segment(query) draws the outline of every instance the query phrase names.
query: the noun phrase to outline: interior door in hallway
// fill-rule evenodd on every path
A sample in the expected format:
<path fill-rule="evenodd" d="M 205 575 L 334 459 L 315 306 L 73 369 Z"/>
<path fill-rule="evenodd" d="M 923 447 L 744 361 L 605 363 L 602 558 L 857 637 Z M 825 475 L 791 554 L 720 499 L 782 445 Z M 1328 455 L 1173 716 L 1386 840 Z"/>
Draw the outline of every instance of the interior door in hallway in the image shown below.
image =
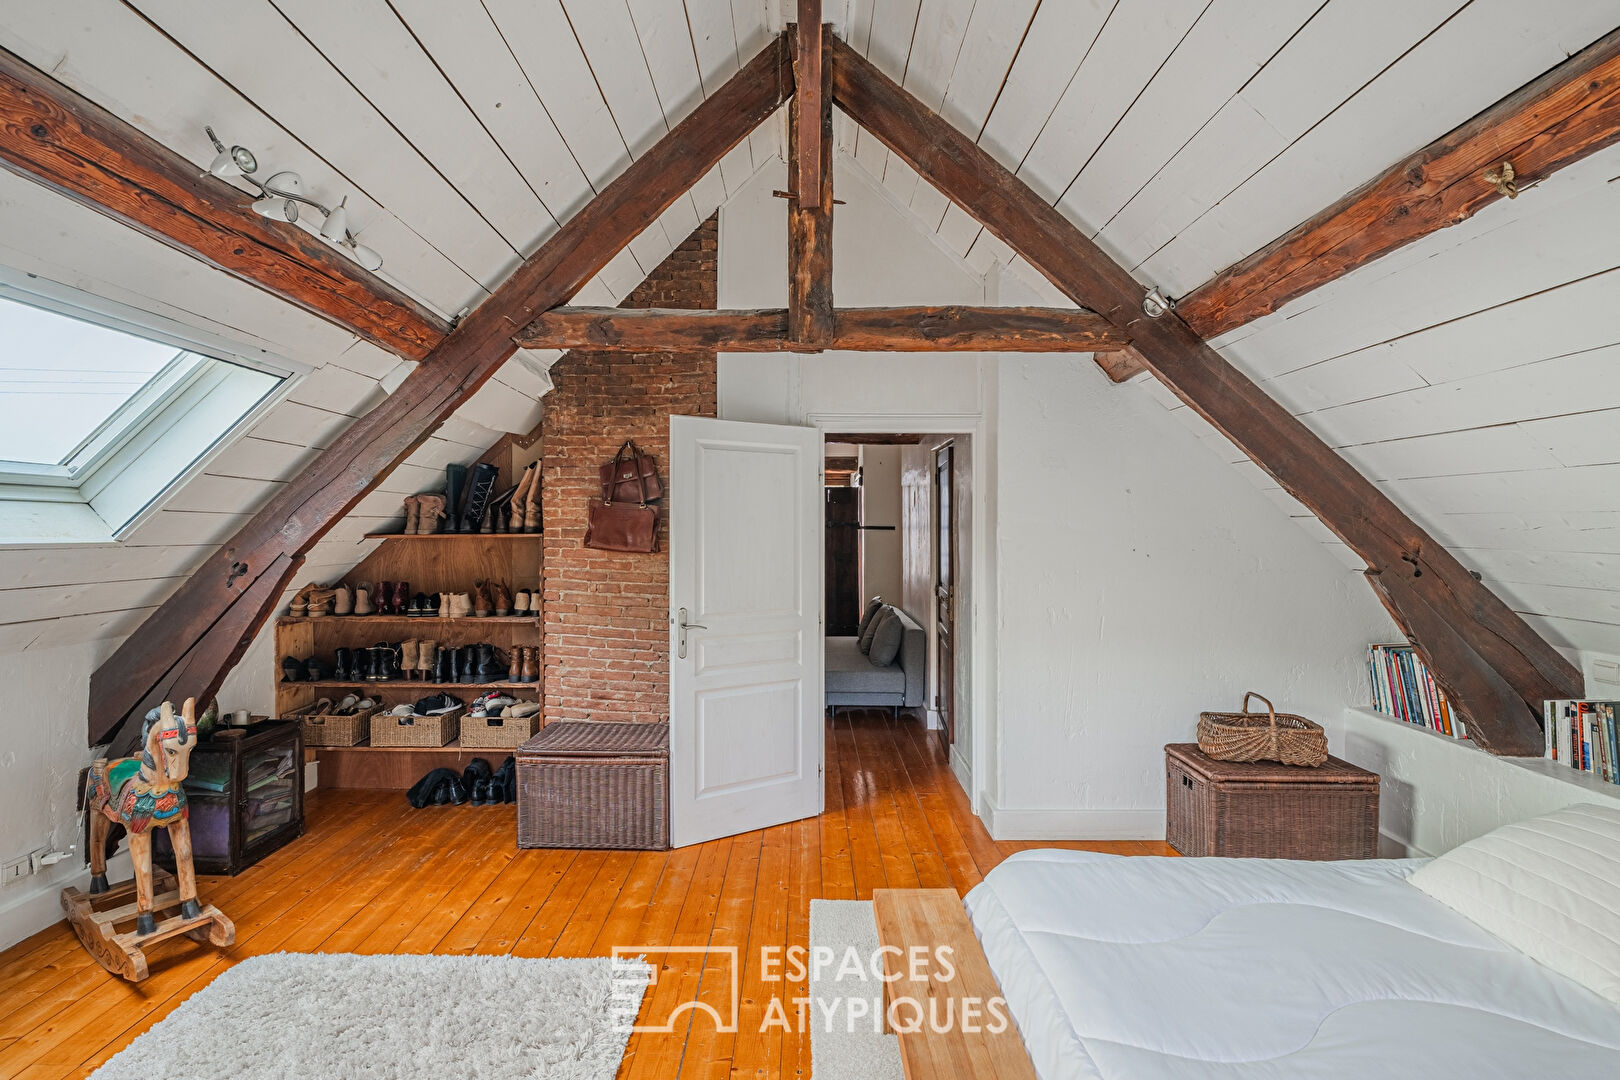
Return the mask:
<path fill-rule="evenodd" d="M 853 636 L 858 629 L 863 606 L 859 591 L 859 544 L 860 538 L 859 489 L 847 487 L 826 487 L 825 492 L 825 632 L 827 636 Z"/>
<path fill-rule="evenodd" d="M 682 846 L 814 815 L 822 809 L 823 596 L 822 435 L 815 429 L 675 416 L 670 417 L 671 843 Z"/>
<path fill-rule="evenodd" d="M 955 669 L 955 605 L 956 563 L 954 491 L 954 445 L 948 441 L 934 451 L 934 485 L 935 531 L 934 541 L 937 660 L 935 704 L 942 721 L 944 738 L 947 745 L 955 744 L 954 707 Z"/>

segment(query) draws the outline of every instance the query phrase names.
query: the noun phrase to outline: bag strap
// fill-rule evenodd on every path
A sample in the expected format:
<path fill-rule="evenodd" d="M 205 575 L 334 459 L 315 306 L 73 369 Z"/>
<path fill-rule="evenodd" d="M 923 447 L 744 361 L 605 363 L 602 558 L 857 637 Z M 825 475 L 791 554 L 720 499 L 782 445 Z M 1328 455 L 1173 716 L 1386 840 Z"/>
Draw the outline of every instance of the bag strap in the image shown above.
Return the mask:
<path fill-rule="evenodd" d="M 617 465 L 624 457 L 626 449 L 630 450 L 630 460 L 634 466 L 634 471 L 640 493 L 640 508 L 646 509 L 648 503 L 646 482 L 638 462 L 641 452 L 632 440 L 626 440 L 619 449 L 613 461 L 614 469 L 614 480 L 609 484 L 607 497 L 602 501 L 605 506 L 613 505 L 612 494 L 617 485 Z"/>

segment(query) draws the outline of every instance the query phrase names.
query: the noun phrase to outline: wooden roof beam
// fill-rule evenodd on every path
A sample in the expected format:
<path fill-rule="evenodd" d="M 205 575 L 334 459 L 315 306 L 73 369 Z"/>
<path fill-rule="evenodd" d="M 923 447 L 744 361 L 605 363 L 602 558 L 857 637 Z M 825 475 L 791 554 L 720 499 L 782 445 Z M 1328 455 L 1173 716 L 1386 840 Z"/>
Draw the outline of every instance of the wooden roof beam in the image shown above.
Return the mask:
<path fill-rule="evenodd" d="M 1076 309 L 948 306 L 927 307 L 834 309 L 834 330 L 825 348 L 846 351 L 940 351 L 1087 352 L 1124 347 L 1129 339 L 1103 317 Z M 560 307 L 540 315 L 513 339 L 521 348 L 631 352 L 678 351 L 771 352 L 797 350 L 801 344 L 791 339 L 791 309 L 709 310 Z"/>
<path fill-rule="evenodd" d="M 799 22 L 794 29 L 796 44 L 796 90 L 790 109 L 788 154 L 790 181 L 788 216 L 788 337 L 803 352 L 829 347 L 834 331 L 833 300 L 833 197 L 831 71 L 823 62 L 823 39 L 832 37 L 831 27 L 820 24 L 820 0 L 798 0 Z"/>
<path fill-rule="evenodd" d="M 775 110 L 793 90 L 792 53 L 779 36 L 572 217 L 437 346 L 391 395 L 352 424 L 230 538 L 102 664 L 90 681 L 88 729 L 91 746 L 105 740 L 129 715 L 138 716 L 162 700 L 190 696 L 208 699 L 269 616 L 270 606 L 255 606 L 255 598 L 282 595 L 307 551 L 514 354 L 513 331 L 572 296 Z"/>
<path fill-rule="evenodd" d="M 448 322 L 330 246 L 291 223 L 271 221 L 250 211 L 252 196 L 211 175 L 126 122 L 0 48 L 0 165 L 242 280 L 259 287 L 409 360 L 423 360 L 451 329 Z"/>
<path fill-rule="evenodd" d="M 1233 266 L 1178 301 L 1176 311 L 1204 339 L 1223 334 L 1274 311 L 1291 300 L 1440 229 L 1464 221 L 1488 205 L 1620 140 L 1620 33 L 1617 29 Z M 1512 166 L 1512 187 L 1499 182 L 1504 162 Z"/>
<path fill-rule="evenodd" d="M 1305 425 L 1218 354 L 1174 311 L 1153 319 L 1144 313 L 1144 288 L 1070 221 L 983 150 L 847 46 L 835 41 L 829 53 L 836 104 L 938 189 L 999 237 L 1076 303 L 1102 314 L 1131 337 L 1131 346 L 1157 378 L 1242 450 L 1366 561 L 1387 609 L 1418 648 L 1480 745 L 1500 754 L 1540 755 L 1543 741 L 1536 718 L 1542 699 L 1581 696 L 1581 674 L 1392 501 Z M 1503 708 L 1502 686 L 1510 688 L 1513 707 Z"/>

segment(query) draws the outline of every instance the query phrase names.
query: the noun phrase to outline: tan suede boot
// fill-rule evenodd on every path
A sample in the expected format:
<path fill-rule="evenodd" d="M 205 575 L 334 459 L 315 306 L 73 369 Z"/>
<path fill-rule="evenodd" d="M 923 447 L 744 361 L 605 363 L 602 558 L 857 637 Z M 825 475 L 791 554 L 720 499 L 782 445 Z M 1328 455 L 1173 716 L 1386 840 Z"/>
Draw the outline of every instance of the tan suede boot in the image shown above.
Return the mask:
<path fill-rule="evenodd" d="M 521 476 L 510 502 L 510 529 L 514 532 L 520 532 L 528 500 L 533 492 L 538 474 L 538 462 L 534 462 L 527 467 Z"/>
<path fill-rule="evenodd" d="M 525 504 L 521 532 L 526 533 L 541 533 L 541 482 L 538 470 L 536 469 L 528 497 Z"/>
<path fill-rule="evenodd" d="M 406 640 L 400 644 L 400 667 L 408 679 L 417 669 L 419 658 L 419 642 L 415 640 Z"/>
<path fill-rule="evenodd" d="M 306 584 L 297 591 L 289 602 L 288 615 L 295 618 L 308 617 L 308 598 L 311 592 L 320 586 L 312 582 Z"/>
<path fill-rule="evenodd" d="M 337 616 L 346 616 L 352 614 L 354 599 L 352 590 L 346 584 L 339 584 L 333 591 L 333 614 Z"/>
<path fill-rule="evenodd" d="M 369 583 L 361 582 L 355 588 L 354 593 L 353 614 L 361 616 L 373 614 L 375 610 L 372 603 Z"/>
<path fill-rule="evenodd" d="M 531 610 L 531 594 L 526 590 L 520 590 L 514 596 L 512 611 L 512 615 L 528 615 Z"/>
<path fill-rule="evenodd" d="M 437 640 L 425 640 L 419 643 L 416 668 L 418 681 L 430 681 L 434 658 L 437 652 Z"/>
<path fill-rule="evenodd" d="M 402 531 L 403 535 L 416 535 L 418 531 L 420 518 L 420 508 L 417 496 L 408 496 L 403 499 L 404 523 Z"/>
<path fill-rule="evenodd" d="M 446 499 L 441 493 L 416 496 L 419 509 L 418 522 L 418 534 L 426 535 L 435 534 L 440 531 L 440 524 L 445 515 Z"/>
<path fill-rule="evenodd" d="M 318 585 L 312 589 L 307 598 L 308 610 L 309 617 L 324 617 L 330 614 L 330 609 L 337 591 Z"/>

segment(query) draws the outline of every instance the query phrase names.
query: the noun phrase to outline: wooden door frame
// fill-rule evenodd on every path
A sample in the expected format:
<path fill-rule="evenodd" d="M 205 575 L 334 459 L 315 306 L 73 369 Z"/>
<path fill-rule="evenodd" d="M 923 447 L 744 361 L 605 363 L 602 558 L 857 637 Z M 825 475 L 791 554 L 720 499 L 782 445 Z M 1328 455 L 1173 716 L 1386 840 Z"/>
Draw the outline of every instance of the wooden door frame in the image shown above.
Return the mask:
<path fill-rule="evenodd" d="M 992 625 L 996 571 L 988 480 L 982 462 L 994 425 L 982 412 L 944 413 L 868 413 L 811 411 L 803 415 L 802 422 L 818 428 L 835 442 L 840 434 L 877 433 L 914 433 L 921 436 L 968 436 L 972 450 L 969 463 L 974 481 L 971 486 L 971 558 L 967 566 L 958 563 L 958 574 L 968 576 L 973 584 L 973 604 L 966 620 L 958 610 L 957 631 L 959 641 L 965 634 L 969 643 L 970 691 L 965 703 L 970 722 L 969 745 L 951 756 L 951 771 L 968 796 L 973 813 L 988 824 L 994 799 L 989 783 L 989 763 L 998 728 L 995 704 L 996 645 Z M 958 761 L 965 763 L 968 775 L 964 778 Z"/>
<path fill-rule="evenodd" d="M 939 610 L 939 589 L 943 570 L 939 538 L 948 529 L 950 536 L 948 556 L 950 588 L 950 648 L 952 660 L 948 690 L 937 646 L 940 634 L 936 631 L 935 669 L 931 672 L 933 698 L 937 707 L 949 696 L 951 711 L 937 708 L 941 720 L 940 735 L 948 756 L 955 743 L 955 675 L 958 656 L 957 637 L 958 614 L 957 605 L 961 566 L 959 558 L 958 512 L 956 505 L 956 440 L 954 436 L 930 446 L 930 524 L 933 580 L 932 613 L 937 620 Z M 949 509 L 950 519 L 948 526 L 941 521 L 940 482 L 940 456 L 948 456 Z"/>

